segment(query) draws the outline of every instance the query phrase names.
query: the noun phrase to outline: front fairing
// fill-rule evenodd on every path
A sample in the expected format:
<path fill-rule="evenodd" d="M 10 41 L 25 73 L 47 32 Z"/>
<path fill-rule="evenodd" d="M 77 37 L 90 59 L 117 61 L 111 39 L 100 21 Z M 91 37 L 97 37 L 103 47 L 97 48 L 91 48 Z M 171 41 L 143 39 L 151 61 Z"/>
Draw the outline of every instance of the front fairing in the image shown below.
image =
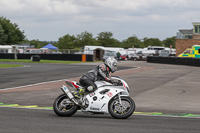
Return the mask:
<path fill-rule="evenodd" d="M 95 83 L 97 86 L 97 88 L 105 86 L 112 86 L 112 84 L 108 82 L 104 81 L 96 81 Z"/>
<path fill-rule="evenodd" d="M 117 80 L 121 82 L 124 89 L 126 91 L 129 93 L 129 87 L 127 83 L 124 81 L 126 80 L 124 80 L 120 77 L 116 76 L 112 76 L 111 78 Z"/>
<path fill-rule="evenodd" d="M 98 88 L 106 86 L 111 86 L 109 87 L 113 86 L 115 88 L 119 88 L 124 90 L 128 92 L 129 94 L 129 87 L 127 83 L 125 82 L 126 81 L 121 78 L 122 77 L 115 76 L 110 77 L 115 80 L 117 80 L 121 82 L 123 84 L 120 86 L 115 86 L 112 84 L 108 82 L 104 81 L 96 81 L 95 84 L 97 85 L 97 89 Z"/>
<path fill-rule="evenodd" d="M 118 96 L 116 95 L 120 94 L 120 96 L 129 96 L 129 92 L 125 89 L 123 85 L 121 86 L 115 86 L 108 82 L 104 81 L 96 81 L 95 84 L 97 85 L 98 89 L 94 92 L 92 92 L 86 96 L 86 98 L 88 101 L 88 107 L 85 109 L 81 111 L 83 111 L 99 112 L 108 113 L 108 106 L 109 102 L 112 98 Z"/>

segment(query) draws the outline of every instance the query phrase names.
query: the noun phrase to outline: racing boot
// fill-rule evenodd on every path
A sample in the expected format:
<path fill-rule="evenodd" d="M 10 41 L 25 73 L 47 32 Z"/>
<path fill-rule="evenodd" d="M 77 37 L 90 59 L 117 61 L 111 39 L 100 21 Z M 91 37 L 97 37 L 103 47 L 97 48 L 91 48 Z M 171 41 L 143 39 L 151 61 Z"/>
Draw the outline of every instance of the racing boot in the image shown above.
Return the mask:
<path fill-rule="evenodd" d="M 85 93 L 85 89 L 83 88 L 79 90 L 79 94 L 82 95 L 86 94 Z"/>
<path fill-rule="evenodd" d="M 73 94 L 76 99 L 80 99 L 80 93 L 77 91 L 73 93 Z"/>
<path fill-rule="evenodd" d="M 80 89 L 80 90 L 73 93 L 75 98 L 78 99 L 80 99 L 81 95 L 84 95 L 85 93 L 85 89 Z"/>
<path fill-rule="evenodd" d="M 80 89 L 80 90 L 73 93 L 76 100 L 77 100 L 79 106 L 80 105 L 81 107 L 82 103 L 81 96 L 84 96 L 85 92 L 85 91 L 84 87 L 83 89 Z"/>

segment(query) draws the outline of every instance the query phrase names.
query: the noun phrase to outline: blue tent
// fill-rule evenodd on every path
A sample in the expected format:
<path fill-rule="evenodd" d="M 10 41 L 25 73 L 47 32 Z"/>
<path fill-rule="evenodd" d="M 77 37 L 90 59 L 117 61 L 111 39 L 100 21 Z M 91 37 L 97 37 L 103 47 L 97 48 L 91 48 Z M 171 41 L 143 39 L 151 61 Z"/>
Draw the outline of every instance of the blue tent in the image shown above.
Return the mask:
<path fill-rule="evenodd" d="M 51 44 L 49 44 L 47 45 L 41 48 L 55 49 L 59 49 Z"/>

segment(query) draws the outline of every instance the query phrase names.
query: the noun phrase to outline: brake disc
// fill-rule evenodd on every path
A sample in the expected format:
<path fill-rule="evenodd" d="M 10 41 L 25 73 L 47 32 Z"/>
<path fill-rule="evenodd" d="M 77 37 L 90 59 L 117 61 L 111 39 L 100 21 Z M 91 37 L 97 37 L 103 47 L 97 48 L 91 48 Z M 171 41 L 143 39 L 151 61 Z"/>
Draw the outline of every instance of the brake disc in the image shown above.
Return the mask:
<path fill-rule="evenodd" d="M 122 104 L 119 104 L 119 102 L 116 106 L 115 104 L 115 109 L 114 110 L 120 113 L 124 113 L 122 112 L 126 111 L 127 108 L 126 103 L 122 102 Z"/>

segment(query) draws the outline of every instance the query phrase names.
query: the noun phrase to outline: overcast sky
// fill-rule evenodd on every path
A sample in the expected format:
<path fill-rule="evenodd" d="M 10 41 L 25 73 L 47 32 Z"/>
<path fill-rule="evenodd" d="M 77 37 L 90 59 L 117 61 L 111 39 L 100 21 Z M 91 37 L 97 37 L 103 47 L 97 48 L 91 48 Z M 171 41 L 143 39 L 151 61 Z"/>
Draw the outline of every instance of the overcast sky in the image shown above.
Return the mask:
<path fill-rule="evenodd" d="M 61 37 L 67 34 L 76 35 L 86 31 L 93 34 L 93 37 L 97 37 L 100 32 L 113 32 L 113 37 L 121 41 L 131 36 L 136 35 L 140 39 L 145 37 L 152 38 L 158 38 L 161 40 L 174 36 L 179 29 L 193 29 L 192 22 L 200 22 L 200 0 L 0 0 L 0 15 L 10 19 L 12 23 L 17 23 L 22 31 L 23 29 L 28 40 L 37 39 L 41 41 L 57 41 L 59 37 Z"/>

